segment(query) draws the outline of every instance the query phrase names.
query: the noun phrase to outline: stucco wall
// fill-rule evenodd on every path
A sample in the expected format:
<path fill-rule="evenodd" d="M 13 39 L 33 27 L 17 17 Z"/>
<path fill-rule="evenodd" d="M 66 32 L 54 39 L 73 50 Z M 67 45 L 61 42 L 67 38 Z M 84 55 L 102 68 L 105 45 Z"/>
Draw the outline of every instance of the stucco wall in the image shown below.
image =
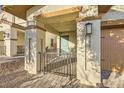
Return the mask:
<path fill-rule="evenodd" d="M 76 35 L 76 31 L 72 32 L 70 32 L 69 35 L 69 48 L 71 49 L 75 49 L 74 51 L 76 52 L 76 47 L 77 42 Z"/>
<path fill-rule="evenodd" d="M 49 32 L 47 30 L 46 32 L 46 39 L 45 46 L 49 48 L 51 48 L 51 39 L 55 40 L 54 41 L 54 43 L 56 46 L 57 49 L 57 35 Z"/>
<path fill-rule="evenodd" d="M 17 33 L 17 46 L 24 46 L 25 42 L 25 33 L 21 32 L 22 33 L 18 32 Z"/>
<path fill-rule="evenodd" d="M 23 26 L 26 26 L 26 21 L 15 16 L 7 12 L 3 11 L 0 13 L 0 18 L 2 18 L 10 22 L 16 22 L 14 23 L 19 24 Z"/>
<path fill-rule="evenodd" d="M 3 32 L 1 30 L 0 35 L 0 46 L 4 46 L 4 41 Z"/>
<path fill-rule="evenodd" d="M 113 20 L 120 19 L 124 19 L 124 12 L 114 11 L 109 11 L 109 12 L 102 16 L 102 19 L 103 21 L 108 20 Z"/>
<path fill-rule="evenodd" d="M 3 33 L 4 32 L 0 31 L 0 55 L 5 55 L 5 47 L 3 47 L 4 45 L 4 40 Z"/>
<path fill-rule="evenodd" d="M 13 15 L 8 13 L 4 11 L 2 11 L 0 15 L 0 18 L 2 18 L 11 22 L 12 22 L 13 18 Z"/>

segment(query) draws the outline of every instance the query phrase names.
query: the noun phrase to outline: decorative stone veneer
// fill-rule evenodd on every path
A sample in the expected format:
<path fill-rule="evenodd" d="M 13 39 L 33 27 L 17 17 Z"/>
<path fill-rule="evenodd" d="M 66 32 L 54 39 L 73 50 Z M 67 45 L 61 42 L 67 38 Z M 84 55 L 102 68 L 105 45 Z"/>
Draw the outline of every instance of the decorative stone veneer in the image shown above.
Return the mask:
<path fill-rule="evenodd" d="M 38 5 L 40 6 L 35 6 L 30 9 L 26 12 L 27 22 L 28 20 L 28 26 L 25 36 L 25 71 L 26 69 L 29 73 L 33 74 L 37 74 L 40 70 L 41 72 L 41 66 L 43 66 L 42 62 L 41 61 L 39 52 L 41 52 L 41 39 L 43 40 L 43 48 L 42 46 L 43 50 L 46 50 L 45 49 L 45 30 L 44 32 L 41 28 L 40 30 L 40 27 L 43 28 L 41 27 L 45 25 L 41 24 L 38 20 L 36 20 L 34 16 L 36 16 L 40 14 L 42 14 L 42 7 L 44 6 Z M 29 42 L 29 38 L 30 40 L 30 45 Z M 30 47 L 30 52 L 29 49 L 29 45 Z M 42 51 L 42 53 L 43 52 L 45 51 Z"/>
<path fill-rule="evenodd" d="M 98 15 L 98 5 L 84 5 L 81 12 L 79 13 L 79 17 L 83 18 L 86 17 L 94 16 Z"/>
<path fill-rule="evenodd" d="M 77 25 L 77 29 L 78 27 L 77 32 L 77 77 L 81 82 L 82 83 L 88 85 L 96 86 L 96 83 L 100 83 L 101 80 L 100 71 L 101 73 L 100 68 L 100 20 L 91 20 L 93 21 L 89 21 L 93 24 L 93 32 L 91 36 L 91 47 L 90 49 L 86 48 L 85 47 L 85 24 L 88 22 L 78 22 Z M 85 69 L 85 56 L 86 58 L 86 65 L 87 69 Z M 85 54 L 85 49 L 87 50 L 86 53 L 86 57 Z"/>
<path fill-rule="evenodd" d="M 40 56 L 39 52 L 44 52 L 45 50 L 45 34 L 46 32 L 36 27 L 37 28 L 33 28 L 39 24 L 35 21 L 29 21 L 29 22 L 28 26 L 32 26 L 32 28 L 28 28 L 25 35 L 26 35 L 25 40 L 25 71 L 26 69 L 29 73 L 33 74 L 37 74 L 40 70 L 41 72 L 42 67 L 40 66 L 43 66 L 43 62 L 40 61 L 44 59 L 43 58 L 41 59 L 40 60 Z M 43 41 L 43 46 L 41 47 L 41 38 L 43 40 L 42 43 Z M 41 49 L 42 47 L 43 51 L 41 51 Z M 29 41 L 30 38 L 30 43 Z"/>
<path fill-rule="evenodd" d="M 29 73 L 34 73 L 32 74 L 36 73 L 36 46 L 37 48 L 36 43 L 36 38 L 37 40 L 36 35 L 36 29 L 30 29 L 26 31 L 25 44 L 25 70 L 29 71 Z M 30 42 L 29 40 L 30 38 Z"/>

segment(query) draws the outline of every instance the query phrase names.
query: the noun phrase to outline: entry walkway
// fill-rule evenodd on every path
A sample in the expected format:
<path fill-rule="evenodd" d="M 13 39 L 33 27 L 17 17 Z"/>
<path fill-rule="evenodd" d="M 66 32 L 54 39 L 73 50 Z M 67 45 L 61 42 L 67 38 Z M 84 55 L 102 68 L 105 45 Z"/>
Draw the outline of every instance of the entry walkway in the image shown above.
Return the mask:
<path fill-rule="evenodd" d="M 79 85 L 79 81 L 75 79 L 72 79 L 70 82 L 69 77 L 65 77 L 49 73 L 45 75 L 41 74 L 39 74 L 35 76 L 34 76 L 25 82 L 18 86 L 19 87 L 23 87 L 21 88 L 25 87 L 24 88 L 28 87 L 35 88 L 33 87 L 38 88 L 57 88 L 72 87 L 76 87 L 74 88 L 79 87 L 81 87 Z"/>
<path fill-rule="evenodd" d="M 88 86 L 82 85 L 78 82 L 80 81 L 76 79 L 72 79 L 70 82 L 69 77 L 65 77 L 53 74 L 48 73 L 45 75 L 41 74 L 33 75 L 29 74 L 25 71 L 20 71 L 22 72 L 18 72 L 11 74 L 9 74 L 4 76 L 0 76 L 0 87 L 13 88 L 73 88 L 88 87 Z"/>
<path fill-rule="evenodd" d="M 18 72 L 11 74 L 10 74 L 3 76 L 0 77 L 0 87 L 16 88 L 59 88 L 60 86 L 60 88 L 64 87 L 62 88 L 67 87 L 80 87 L 79 82 L 78 80 L 74 79 L 70 81 L 68 77 L 58 76 L 60 75 L 50 74 L 50 73 L 45 75 L 41 74 L 35 75 L 31 75 L 26 72 L 27 71 L 21 71 L 23 72 Z"/>

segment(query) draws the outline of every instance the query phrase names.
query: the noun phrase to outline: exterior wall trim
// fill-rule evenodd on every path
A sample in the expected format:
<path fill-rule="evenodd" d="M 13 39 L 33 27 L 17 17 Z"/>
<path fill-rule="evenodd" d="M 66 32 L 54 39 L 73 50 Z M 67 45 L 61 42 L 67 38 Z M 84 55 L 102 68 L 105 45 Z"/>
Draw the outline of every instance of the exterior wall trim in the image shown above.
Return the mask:
<path fill-rule="evenodd" d="M 23 30 L 27 29 L 23 26 L 13 23 L 12 22 L 12 27 L 17 28 Z"/>
<path fill-rule="evenodd" d="M 4 39 L 6 40 L 10 40 L 17 41 L 19 39 Z"/>
<path fill-rule="evenodd" d="M 1 18 L 0 23 L 9 24 L 7 25 L 12 25 L 12 22 L 2 19 Z"/>
<path fill-rule="evenodd" d="M 76 21 L 78 22 L 85 21 L 89 21 L 93 20 L 102 19 L 102 16 L 92 16 L 90 17 L 77 18 Z"/>
<path fill-rule="evenodd" d="M 124 24 L 120 24 L 122 25 L 114 25 L 102 26 L 101 27 L 102 30 L 107 29 L 115 29 L 120 28 L 124 28 Z"/>
<path fill-rule="evenodd" d="M 102 27 L 101 28 L 102 30 L 107 29 L 119 28 L 123 28 L 124 26 L 124 19 L 119 19 L 117 20 L 112 20 L 102 21 Z"/>
<path fill-rule="evenodd" d="M 41 30 L 46 31 L 46 29 L 42 27 L 35 25 L 31 25 L 27 27 L 26 30 L 32 29 L 36 29 L 36 28 Z"/>
<path fill-rule="evenodd" d="M 14 23 L 7 20 L 1 19 L 0 22 L 1 23 L 7 24 L 12 26 L 11 27 L 17 28 L 23 30 L 25 30 L 25 27 L 22 26 Z"/>

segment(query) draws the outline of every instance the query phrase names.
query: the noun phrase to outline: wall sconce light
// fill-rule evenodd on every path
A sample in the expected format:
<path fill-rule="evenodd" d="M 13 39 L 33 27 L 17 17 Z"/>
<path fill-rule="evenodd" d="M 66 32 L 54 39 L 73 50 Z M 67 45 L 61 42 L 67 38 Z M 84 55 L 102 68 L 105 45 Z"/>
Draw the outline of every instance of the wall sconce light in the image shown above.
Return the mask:
<path fill-rule="evenodd" d="M 87 70 L 87 48 L 90 48 L 91 46 L 91 40 L 92 28 L 92 23 L 86 23 L 85 25 L 86 29 L 85 42 L 85 70 Z M 88 39 L 88 44 L 87 42 Z"/>
<path fill-rule="evenodd" d="M 86 25 L 85 23 L 86 31 L 86 35 L 91 35 L 92 33 L 92 23 L 87 23 Z"/>
<path fill-rule="evenodd" d="M 4 39 L 5 38 L 9 38 L 10 34 L 5 32 L 3 34 Z"/>

